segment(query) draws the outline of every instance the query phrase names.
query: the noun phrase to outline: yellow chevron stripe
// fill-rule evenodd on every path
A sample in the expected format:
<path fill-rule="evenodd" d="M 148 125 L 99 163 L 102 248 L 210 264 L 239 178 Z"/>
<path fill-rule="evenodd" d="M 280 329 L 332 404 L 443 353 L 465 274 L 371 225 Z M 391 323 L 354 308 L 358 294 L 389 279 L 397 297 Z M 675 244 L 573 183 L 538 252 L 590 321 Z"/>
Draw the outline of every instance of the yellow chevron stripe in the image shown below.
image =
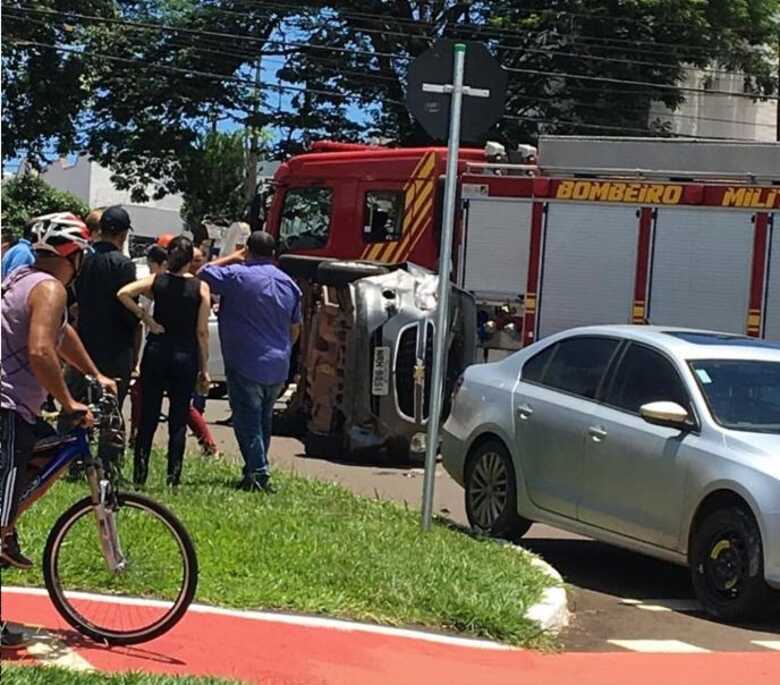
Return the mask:
<path fill-rule="evenodd" d="M 403 261 L 407 259 L 412 255 L 414 250 L 422 237 L 425 233 L 427 226 L 432 223 L 432 215 L 427 213 L 426 217 L 426 221 L 424 221 L 420 229 L 417 233 L 413 241 L 406 252 L 398 261 Z"/>
<path fill-rule="evenodd" d="M 411 250 L 407 248 L 413 240 L 416 244 L 416 239 L 419 233 L 423 230 L 425 225 L 431 214 L 433 205 L 432 199 L 429 197 L 428 201 L 417 214 L 412 227 L 406 234 L 398 247 L 394 252 L 390 261 L 400 261 L 410 254 Z"/>
<path fill-rule="evenodd" d="M 426 177 L 430 174 L 435 163 L 435 152 L 430 152 L 423 155 L 423 156 L 415 167 L 412 173 L 403 188 L 406 191 L 417 178 L 421 177 Z"/>

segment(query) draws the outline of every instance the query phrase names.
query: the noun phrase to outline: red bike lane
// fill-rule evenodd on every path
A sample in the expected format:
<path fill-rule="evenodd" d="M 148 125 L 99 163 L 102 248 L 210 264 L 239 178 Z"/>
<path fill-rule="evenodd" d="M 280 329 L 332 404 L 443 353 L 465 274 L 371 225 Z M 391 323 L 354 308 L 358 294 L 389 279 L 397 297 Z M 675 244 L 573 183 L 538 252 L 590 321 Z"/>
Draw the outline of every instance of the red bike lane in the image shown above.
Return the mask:
<path fill-rule="evenodd" d="M 112 672 L 137 671 L 165 674 L 214 676 L 267 685 L 374 685 L 424 684 L 469 685 L 479 684 L 582 685 L 777 685 L 780 681 L 780 652 L 729 652 L 698 654 L 644 654 L 627 652 L 542 654 L 530 651 L 510 649 L 490 643 L 325 619 L 251 612 L 237 612 L 202 606 L 194 607 L 170 633 L 148 643 L 131 647 L 106 647 L 80 637 L 60 619 L 44 593 L 3 588 L 2 595 L 3 617 L 31 628 L 41 628 L 41 644 L 19 652 L 4 652 L 3 660 L 26 662 L 34 660 Z"/>

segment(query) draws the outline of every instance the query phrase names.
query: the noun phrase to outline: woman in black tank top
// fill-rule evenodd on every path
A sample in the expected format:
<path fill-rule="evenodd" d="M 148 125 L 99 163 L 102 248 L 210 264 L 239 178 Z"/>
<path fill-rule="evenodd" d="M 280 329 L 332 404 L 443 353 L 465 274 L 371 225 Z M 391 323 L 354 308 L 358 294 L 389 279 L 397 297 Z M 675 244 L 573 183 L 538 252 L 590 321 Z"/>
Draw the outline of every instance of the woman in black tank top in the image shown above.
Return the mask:
<path fill-rule="evenodd" d="M 160 414 L 163 395 L 166 390 L 169 398 L 168 426 L 169 430 L 167 483 L 176 487 L 180 481 L 186 437 L 186 422 L 191 397 L 197 383 L 208 386 L 208 320 L 210 309 L 210 292 L 206 284 L 188 273 L 193 257 L 193 245 L 189 239 L 180 236 L 171 241 L 168 250 L 168 271 L 137 281 L 122 288 L 118 293 L 119 300 L 146 324 L 148 332 L 141 367 L 141 380 L 143 387 L 140 426 L 136 440 L 134 456 L 134 483 L 140 487 L 147 479 L 149 457 Z M 135 301 L 140 294 L 154 300 L 154 315 L 147 314 Z"/>

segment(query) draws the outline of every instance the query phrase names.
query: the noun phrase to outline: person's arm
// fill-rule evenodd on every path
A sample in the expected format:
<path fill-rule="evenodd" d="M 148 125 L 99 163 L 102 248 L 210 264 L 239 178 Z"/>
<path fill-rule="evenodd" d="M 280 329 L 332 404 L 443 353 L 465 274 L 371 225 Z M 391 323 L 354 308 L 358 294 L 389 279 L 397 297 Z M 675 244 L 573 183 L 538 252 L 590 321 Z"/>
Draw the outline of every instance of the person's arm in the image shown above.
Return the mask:
<path fill-rule="evenodd" d="M 91 422 L 91 415 L 87 406 L 74 400 L 65 382 L 58 352 L 58 336 L 67 301 L 65 289 L 60 283 L 53 280 L 47 280 L 34 287 L 29 296 L 30 319 L 28 337 L 28 356 L 31 369 L 36 379 L 44 389 L 58 401 L 66 413 L 85 412 L 85 422 Z"/>
<path fill-rule="evenodd" d="M 164 328 L 147 312 L 136 302 L 137 296 L 144 295 L 153 298 L 152 289 L 155 277 L 153 274 L 145 278 L 135 281 L 124 286 L 117 292 L 117 297 L 122 304 L 139 320 L 145 324 L 151 333 L 156 334 L 164 333 Z"/>
<path fill-rule="evenodd" d="M 105 376 L 98 370 L 72 325 L 67 324 L 58 350 L 59 356 L 71 366 L 75 368 L 83 374 L 93 376 L 108 391 L 115 395 L 117 394 L 117 387 L 115 381 Z"/>
<path fill-rule="evenodd" d="M 226 294 L 232 281 L 233 275 L 233 271 L 227 267 L 235 264 L 242 263 L 245 259 L 245 250 L 241 249 L 206 264 L 200 268 L 197 274 L 198 278 L 207 283 L 213 293 L 221 296 Z"/>
<path fill-rule="evenodd" d="M 197 329 L 197 334 L 199 350 L 199 378 L 204 385 L 210 381 L 208 372 L 209 346 L 209 336 L 208 323 L 211 310 L 210 305 L 210 289 L 207 283 L 201 281 L 200 288 L 201 299 L 198 312 Z"/>

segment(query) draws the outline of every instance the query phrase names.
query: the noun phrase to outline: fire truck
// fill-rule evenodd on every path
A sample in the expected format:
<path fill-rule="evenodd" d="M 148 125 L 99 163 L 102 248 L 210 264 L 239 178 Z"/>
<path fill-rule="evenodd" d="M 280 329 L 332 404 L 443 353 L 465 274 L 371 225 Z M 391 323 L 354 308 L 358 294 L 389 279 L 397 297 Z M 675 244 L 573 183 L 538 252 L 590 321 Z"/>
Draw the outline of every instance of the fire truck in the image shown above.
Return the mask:
<path fill-rule="evenodd" d="M 460 150 L 458 169 L 458 202 L 453 281 L 477 298 L 480 344 L 486 349 L 513 350 L 568 327 L 598 323 L 644 323 L 712 329 L 780 340 L 780 144 L 697 140 L 550 136 L 540 138 L 538 153 L 528 145 L 507 153 L 500 145 Z M 437 270 L 447 148 L 397 148 L 323 141 L 313 144 L 311 152 L 291 158 L 277 169 L 265 221 L 267 230 L 276 236 L 282 252 L 320 257 L 393 264 L 409 262 Z"/>

